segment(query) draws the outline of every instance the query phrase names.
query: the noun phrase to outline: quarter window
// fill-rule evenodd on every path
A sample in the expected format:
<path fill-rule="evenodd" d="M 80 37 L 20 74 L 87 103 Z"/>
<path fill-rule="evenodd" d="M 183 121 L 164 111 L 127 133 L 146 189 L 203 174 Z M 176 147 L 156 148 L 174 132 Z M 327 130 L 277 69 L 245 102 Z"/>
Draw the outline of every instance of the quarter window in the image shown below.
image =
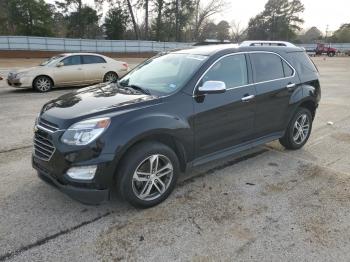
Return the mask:
<path fill-rule="evenodd" d="M 282 61 L 284 73 L 285 78 L 286 77 L 288 77 L 293 75 L 293 69 L 284 61 Z"/>
<path fill-rule="evenodd" d="M 84 55 L 83 58 L 83 63 L 86 64 L 91 64 L 106 63 L 106 62 L 102 57 L 90 55 Z"/>
<path fill-rule="evenodd" d="M 246 60 L 245 55 L 241 54 L 231 55 L 223 58 L 214 64 L 210 69 L 203 77 L 201 83 L 202 85 L 206 81 L 221 81 L 225 82 L 227 88 L 231 88 L 248 84 L 247 69 Z"/>
<path fill-rule="evenodd" d="M 254 53 L 250 55 L 254 72 L 254 76 L 255 82 L 260 82 L 277 79 L 282 78 L 284 78 L 284 72 L 282 64 L 282 59 L 278 56 L 274 54 L 268 53 Z"/>
<path fill-rule="evenodd" d="M 81 64 L 81 57 L 76 55 L 74 56 L 70 56 L 62 60 L 62 61 L 64 64 L 64 66 L 78 65 Z"/>

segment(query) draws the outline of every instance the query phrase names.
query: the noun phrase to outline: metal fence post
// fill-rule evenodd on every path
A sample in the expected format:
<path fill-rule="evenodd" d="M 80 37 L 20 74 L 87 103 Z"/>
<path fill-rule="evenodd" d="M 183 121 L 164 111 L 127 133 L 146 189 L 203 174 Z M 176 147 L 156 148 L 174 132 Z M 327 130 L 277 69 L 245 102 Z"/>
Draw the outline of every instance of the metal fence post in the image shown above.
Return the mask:
<path fill-rule="evenodd" d="M 50 50 L 48 48 L 48 42 L 47 38 L 45 38 L 45 41 L 46 51 Z"/>

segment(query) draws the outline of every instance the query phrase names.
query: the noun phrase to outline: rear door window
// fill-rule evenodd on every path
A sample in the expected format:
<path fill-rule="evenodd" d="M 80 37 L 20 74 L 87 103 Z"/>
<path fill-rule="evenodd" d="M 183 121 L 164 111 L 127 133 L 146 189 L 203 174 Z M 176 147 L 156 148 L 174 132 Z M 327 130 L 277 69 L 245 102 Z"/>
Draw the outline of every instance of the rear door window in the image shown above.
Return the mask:
<path fill-rule="evenodd" d="M 102 57 L 90 55 L 84 55 L 82 56 L 83 58 L 83 63 L 86 64 L 93 64 L 106 63 L 106 62 Z"/>
<path fill-rule="evenodd" d="M 206 81 L 221 81 L 225 82 L 227 88 L 231 88 L 248 84 L 247 68 L 246 59 L 244 54 L 238 54 L 236 55 L 231 55 L 223 58 L 214 64 L 207 73 L 203 76 L 202 81 L 202 85 Z"/>
<path fill-rule="evenodd" d="M 250 55 L 253 68 L 253 73 L 255 81 L 256 82 L 260 82 L 284 78 L 284 71 L 282 63 L 282 59 L 277 55 L 270 53 L 252 53 Z"/>
<path fill-rule="evenodd" d="M 62 62 L 64 63 L 64 67 L 65 66 L 80 65 L 81 63 L 81 57 L 78 55 L 73 55 L 75 56 L 70 56 L 62 60 Z"/>

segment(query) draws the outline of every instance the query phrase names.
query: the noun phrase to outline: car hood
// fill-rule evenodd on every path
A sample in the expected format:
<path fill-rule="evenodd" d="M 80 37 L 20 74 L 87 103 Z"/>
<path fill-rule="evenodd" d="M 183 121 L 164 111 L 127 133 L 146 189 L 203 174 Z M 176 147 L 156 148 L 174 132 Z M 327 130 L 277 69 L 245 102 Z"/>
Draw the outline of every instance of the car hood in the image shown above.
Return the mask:
<path fill-rule="evenodd" d="M 105 114 L 121 110 L 140 107 L 159 97 L 144 94 L 136 91 L 118 88 L 117 84 L 111 83 L 109 84 L 100 84 L 81 89 L 64 95 L 45 104 L 41 112 L 41 117 L 47 120 L 60 125 L 60 121 L 69 120 L 75 121 L 78 119 L 93 117 L 98 115 Z"/>
<path fill-rule="evenodd" d="M 36 67 L 25 68 L 11 71 L 13 72 L 11 73 L 27 73 L 31 72 L 30 73 L 38 71 L 41 71 L 39 70 L 43 68 L 39 66 L 34 66 Z"/>

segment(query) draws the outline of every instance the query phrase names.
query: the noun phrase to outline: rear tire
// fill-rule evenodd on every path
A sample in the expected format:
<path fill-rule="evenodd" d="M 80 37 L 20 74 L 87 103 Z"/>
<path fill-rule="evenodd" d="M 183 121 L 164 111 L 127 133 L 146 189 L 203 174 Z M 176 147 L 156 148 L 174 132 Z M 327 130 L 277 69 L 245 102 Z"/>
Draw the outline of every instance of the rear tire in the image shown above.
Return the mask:
<path fill-rule="evenodd" d="M 118 75 L 114 72 L 110 71 L 112 72 L 107 72 L 104 77 L 103 82 L 112 82 L 118 80 Z"/>
<path fill-rule="evenodd" d="M 160 203 L 166 199 L 174 189 L 180 171 L 178 158 L 171 148 L 163 144 L 156 142 L 143 142 L 131 148 L 126 154 L 118 168 L 117 187 L 118 191 L 122 198 L 132 205 L 136 207 L 146 208 L 154 206 Z"/>
<path fill-rule="evenodd" d="M 36 91 L 44 93 L 45 92 L 51 91 L 51 90 L 53 87 L 53 83 L 51 79 L 49 77 L 45 76 L 38 76 L 33 82 L 33 87 Z"/>
<path fill-rule="evenodd" d="M 287 149 L 293 150 L 300 149 L 307 142 L 312 130 L 312 123 L 313 119 L 310 111 L 306 108 L 300 107 L 295 114 L 288 125 L 288 126 L 283 137 L 279 139 L 280 143 Z"/>

